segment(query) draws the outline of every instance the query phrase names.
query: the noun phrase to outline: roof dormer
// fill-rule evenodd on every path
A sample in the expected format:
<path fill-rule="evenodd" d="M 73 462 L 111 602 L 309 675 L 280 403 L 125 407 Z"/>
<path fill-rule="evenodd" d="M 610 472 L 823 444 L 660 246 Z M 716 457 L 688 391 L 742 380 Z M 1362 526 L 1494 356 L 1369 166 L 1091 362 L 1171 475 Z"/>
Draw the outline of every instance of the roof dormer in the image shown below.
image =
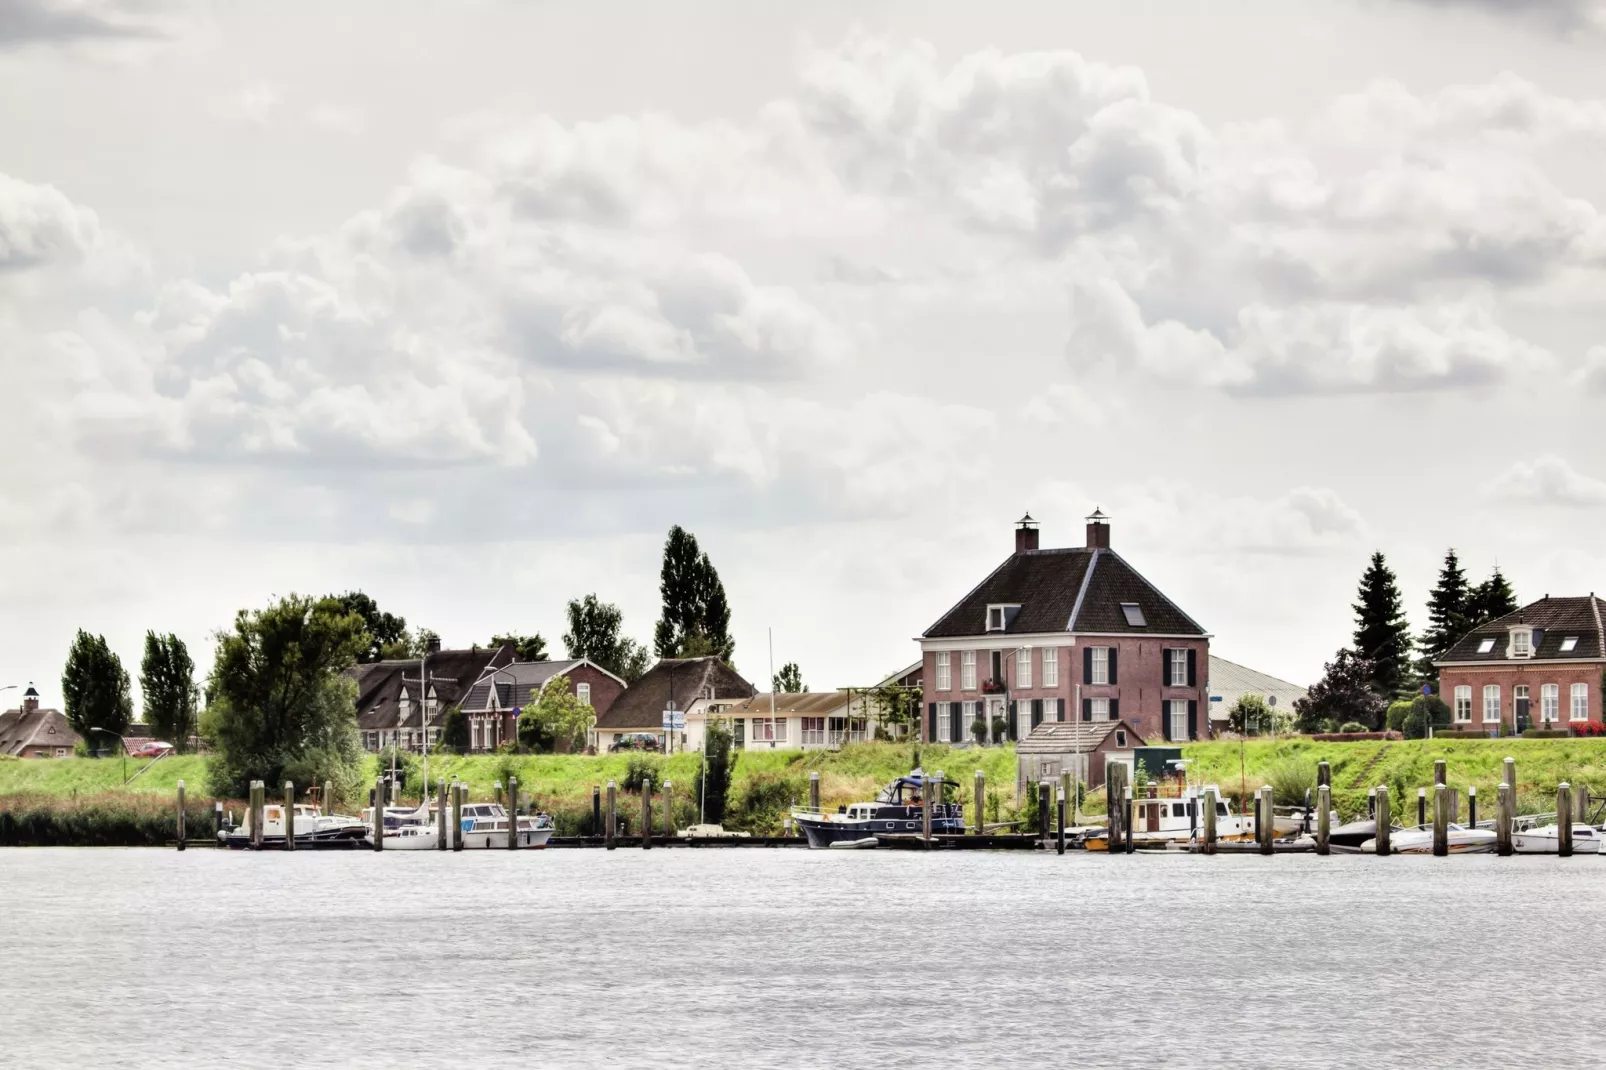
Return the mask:
<path fill-rule="evenodd" d="M 1506 656 L 1510 659 L 1527 659 L 1532 658 L 1536 644 L 1533 626 L 1523 622 L 1519 622 L 1508 626 L 1509 638 Z"/>
<path fill-rule="evenodd" d="M 1005 632 L 1012 625 L 1019 613 L 1021 608 L 1019 604 L 989 604 L 987 610 L 985 631 L 990 632 Z"/>

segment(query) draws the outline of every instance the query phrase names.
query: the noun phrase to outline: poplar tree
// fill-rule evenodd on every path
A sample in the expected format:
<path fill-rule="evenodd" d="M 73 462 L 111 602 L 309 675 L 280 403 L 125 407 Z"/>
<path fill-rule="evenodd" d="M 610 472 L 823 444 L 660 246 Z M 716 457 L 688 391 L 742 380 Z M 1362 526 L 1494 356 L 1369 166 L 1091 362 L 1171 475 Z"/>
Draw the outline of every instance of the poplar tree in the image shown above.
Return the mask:
<path fill-rule="evenodd" d="M 1360 583 L 1357 603 L 1353 606 L 1357 620 L 1353 640 L 1355 650 L 1371 665 L 1370 684 L 1375 692 L 1384 697 L 1390 697 L 1403 691 L 1410 685 L 1412 640 L 1395 574 L 1387 565 L 1383 554 L 1375 551 Z"/>
<path fill-rule="evenodd" d="M 1417 662 L 1417 673 L 1424 680 L 1436 680 L 1437 670 L 1432 664 L 1473 627 L 1471 616 L 1474 591 L 1467 582 L 1455 552 L 1452 547 L 1446 553 L 1439 577 L 1428 602 L 1429 625 L 1418 641 L 1421 655 Z"/>
<path fill-rule="evenodd" d="M 117 737 L 126 733 L 132 719 L 132 702 L 129 675 L 103 637 L 79 630 L 70 648 L 61 680 L 65 715 L 69 724 L 93 750 L 109 745 L 122 747 Z"/>
<path fill-rule="evenodd" d="M 730 664 L 735 644 L 729 635 L 731 613 L 722 583 L 707 554 L 700 551 L 695 536 L 676 525 L 671 528 L 665 544 L 661 576 L 662 615 L 654 631 L 654 647 L 659 657 L 668 658 L 713 655 Z"/>
<path fill-rule="evenodd" d="M 156 739 L 172 742 L 177 752 L 186 751 L 192 734 L 196 732 L 199 695 L 194 679 L 194 664 L 183 641 L 174 634 L 160 635 L 148 630 L 139 678 L 142 693 L 144 717 Z"/>

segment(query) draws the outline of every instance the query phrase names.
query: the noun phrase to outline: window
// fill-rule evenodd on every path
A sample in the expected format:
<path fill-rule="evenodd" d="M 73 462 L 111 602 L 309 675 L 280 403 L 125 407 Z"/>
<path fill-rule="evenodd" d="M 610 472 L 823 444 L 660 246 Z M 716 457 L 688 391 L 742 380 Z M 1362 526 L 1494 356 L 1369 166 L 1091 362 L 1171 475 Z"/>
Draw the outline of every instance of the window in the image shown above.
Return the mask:
<path fill-rule="evenodd" d="M 1033 684 L 1032 650 L 1028 648 L 1021 648 L 1016 655 L 1016 687 L 1023 689 L 1031 688 Z"/>
<path fill-rule="evenodd" d="M 946 651 L 939 651 L 936 655 L 935 665 L 936 669 L 936 689 L 942 691 L 951 690 L 951 676 L 950 653 Z"/>
<path fill-rule="evenodd" d="M 1477 652 L 1480 654 L 1487 654 L 1491 652 L 1495 642 L 1495 638 L 1489 637 L 1480 641 Z"/>
<path fill-rule="evenodd" d="M 824 745 L 826 741 L 825 736 L 825 719 L 821 717 L 804 717 L 802 721 L 802 744 L 806 746 L 815 745 Z"/>
<path fill-rule="evenodd" d="M 975 718 L 979 704 L 976 702 L 954 703 L 952 707 L 953 722 L 951 736 L 953 742 L 963 742 L 968 736 L 970 725 Z"/>
<path fill-rule="evenodd" d="M 1103 685 L 1109 682 L 1108 662 L 1109 648 L 1095 646 L 1092 650 L 1092 670 L 1090 683 L 1096 685 Z"/>
<path fill-rule="evenodd" d="M 1004 630 L 1003 615 L 1003 611 L 1002 607 L 990 607 L 988 611 L 988 618 L 987 631 Z"/>
<path fill-rule="evenodd" d="M 1170 731 L 1168 738 L 1173 741 L 1181 741 L 1189 738 L 1188 710 L 1188 702 L 1184 700 L 1171 700 L 1168 704 L 1169 709 Z"/>
<path fill-rule="evenodd" d="M 1091 700 L 1091 718 L 1095 721 L 1105 721 L 1110 720 L 1110 700 L 1106 698 L 1096 698 Z"/>
<path fill-rule="evenodd" d="M 1454 690 L 1454 714 L 1456 722 L 1467 723 L 1472 720 L 1472 689 L 1470 685 L 1457 685 Z"/>
<path fill-rule="evenodd" d="M 1125 749 L 1128 744 L 1127 735 L 1124 729 L 1117 729 L 1116 734 L 1117 748 Z"/>
<path fill-rule="evenodd" d="M 1121 603 L 1122 610 L 1128 625 L 1134 627 L 1146 627 L 1146 621 L 1141 607 L 1135 603 Z"/>
<path fill-rule="evenodd" d="M 976 690 L 976 651 L 970 650 L 961 652 L 961 690 Z"/>
<path fill-rule="evenodd" d="M 1025 740 L 1030 734 L 1034 727 L 1031 717 L 1031 710 L 1032 704 L 1030 700 L 1020 700 L 1016 706 L 1016 739 Z"/>
<path fill-rule="evenodd" d="M 1058 686 L 1058 648 L 1043 648 L 1041 655 L 1042 661 L 1041 686 L 1045 688 L 1053 688 Z"/>
<path fill-rule="evenodd" d="M 1578 640 L 1578 636 L 1567 636 L 1563 638 L 1560 648 L 1560 652 L 1571 652 L 1575 650 Z"/>
<path fill-rule="evenodd" d="M 581 682 L 576 685 L 576 696 L 579 702 L 586 705 L 591 705 L 591 687 L 589 683 Z"/>
<path fill-rule="evenodd" d="M 1559 720 L 1559 685 L 1553 683 L 1541 684 L 1541 720 L 1545 722 L 1555 722 Z"/>
<path fill-rule="evenodd" d="M 1531 632 L 1526 629 L 1518 629 L 1512 631 L 1511 653 L 1513 657 L 1524 658 L 1529 657 L 1531 653 Z"/>
<path fill-rule="evenodd" d="M 774 718 L 752 718 L 752 739 L 756 742 L 785 742 L 787 737 L 786 732 L 786 719 L 779 717 Z"/>
<path fill-rule="evenodd" d="M 1180 687 L 1188 686 L 1187 663 L 1187 649 L 1173 649 L 1168 651 L 1169 665 L 1169 682 L 1171 686 Z"/>
<path fill-rule="evenodd" d="M 1499 685 L 1490 684 L 1483 687 L 1483 721 L 1488 722 L 1499 722 L 1501 718 L 1501 698 Z"/>
<path fill-rule="evenodd" d="M 1588 683 L 1575 683 L 1571 685 L 1570 699 L 1571 697 L 1570 719 L 1574 721 L 1583 721 L 1589 718 Z"/>

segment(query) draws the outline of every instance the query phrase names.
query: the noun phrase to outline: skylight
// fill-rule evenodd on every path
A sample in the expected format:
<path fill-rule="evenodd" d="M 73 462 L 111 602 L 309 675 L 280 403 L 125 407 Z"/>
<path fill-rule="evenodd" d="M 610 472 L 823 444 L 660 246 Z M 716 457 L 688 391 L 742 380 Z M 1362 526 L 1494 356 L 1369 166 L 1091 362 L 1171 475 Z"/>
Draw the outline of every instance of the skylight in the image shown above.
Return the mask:
<path fill-rule="evenodd" d="M 1491 652 L 1495 642 L 1494 638 L 1485 638 L 1480 642 L 1477 653 L 1486 654 Z"/>
<path fill-rule="evenodd" d="M 1574 650 L 1578 641 L 1578 636 L 1566 636 L 1562 641 L 1560 648 L 1561 652 L 1570 652 Z"/>
<path fill-rule="evenodd" d="M 1141 607 L 1135 603 L 1121 603 L 1121 607 L 1128 625 L 1135 627 L 1146 627 L 1146 621 Z"/>

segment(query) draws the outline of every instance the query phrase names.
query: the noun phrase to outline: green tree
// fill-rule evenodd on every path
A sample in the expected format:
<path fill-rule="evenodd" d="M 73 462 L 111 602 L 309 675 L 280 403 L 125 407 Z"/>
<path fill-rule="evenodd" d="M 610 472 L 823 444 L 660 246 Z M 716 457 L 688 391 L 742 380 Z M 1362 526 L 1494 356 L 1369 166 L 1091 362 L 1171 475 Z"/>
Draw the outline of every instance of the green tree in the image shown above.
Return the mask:
<path fill-rule="evenodd" d="M 368 639 L 358 658 L 359 662 L 365 663 L 377 661 L 387 657 L 408 657 L 409 653 L 389 654 L 387 648 L 405 648 L 409 642 L 405 618 L 381 611 L 373 599 L 362 591 L 351 591 L 341 595 L 331 597 L 348 613 L 354 613 L 362 618 Z"/>
<path fill-rule="evenodd" d="M 147 631 L 139 680 L 142 692 L 144 716 L 156 738 L 172 742 L 177 751 L 183 752 L 197 728 L 199 693 L 194 677 L 194 664 L 183 641 L 173 634 L 163 636 Z"/>
<path fill-rule="evenodd" d="M 707 722 L 704 738 L 703 761 L 694 777 L 693 786 L 693 802 L 701 807 L 702 822 L 712 824 L 723 824 L 738 755 L 733 748 L 733 737 L 729 723 L 722 719 L 713 719 Z"/>
<path fill-rule="evenodd" d="M 1479 584 L 1472 592 L 1468 613 L 1470 621 L 1469 628 L 1477 627 L 1516 611 L 1519 607 L 1512 587 L 1496 565 L 1488 579 Z"/>
<path fill-rule="evenodd" d="M 1239 698 L 1229 712 L 1229 726 L 1231 730 L 1241 735 L 1268 733 L 1274 726 L 1272 710 L 1263 697 L 1256 694 L 1245 694 Z"/>
<path fill-rule="evenodd" d="M 432 649 L 438 649 L 440 644 L 439 634 L 430 629 L 420 627 L 415 632 L 403 635 L 401 639 L 384 644 L 381 651 L 383 660 L 416 660 Z"/>
<path fill-rule="evenodd" d="M 93 636 L 79 629 L 70 648 L 61 681 L 66 717 L 70 725 L 93 751 L 109 745 L 122 746 L 116 738 L 105 733 L 125 734 L 132 720 L 132 702 L 129 676 L 115 653 L 111 651 L 103 636 Z M 91 728 L 102 729 L 106 732 L 90 732 Z"/>
<path fill-rule="evenodd" d="M 1418 695 L 1411 703 L 1408 711 L 1402 720 L 1400 729 L 1407 739 L 1421 739 L 1427 737 L 1429 724 L 1436 731 L 1450 728 L 1452 724 L 1452 710 L 1440 697 L 1433 695 Z"/>
<path fill-rule="evenodd" d="M 443 722 L 441 741 L 442 748 L 451 753 L 462 754 L 466 753 L 470 746 L 470 731 L 468 721 L 459 704 L 454 704 L 447 709 Z"/>
<path fill-rule="evenodd" d="M 510 641 L 514 645 L 516 660 L 523 662 L 532 662 L 549 660 L 545 639 L 538 633 L 523 635 L 509 633 L 494 635 L 487 646 L 494 648 Z"/>
<path fill-rule="evenodd" d="M 614 604 L 601 602 L 593 592 L 582 599 L 570 600 L 567 606 L 569 630 L 561 637 L 570 658 L 585 658 L 632 684 L 646 672 L 650 655 L 646 648 L 627 637 L 621 637 L 622 613 Z"/>
<path fill-rule="evenodd" d="M 209 775 L 214 796 L 243 798 L 252 779 L 264 779 L 273 790 L 289 775 L 302 784 L 331 780 L 343 785 L 354 785 L 361 754 L 356 724 L 355 683 L 343 674 L 366 648 L 368 635 L 362 618 L 331 597 L 320 600 L 292 594 L 261 610 L 240 610 L 231 631 L 220 633 L 208 690 L 212 698 L 204 719 L 215 743 Z"/>
<path fill-rule="evenodd" d="M 716 655 L 729 664 L 734 653 L 734 642 L 729 635 L 731 613 L 722 583 L 707 554 L 700 551 L 695 537 L 677 525 L 671 528 L 665 544 L 661 575 L 662 614 L 654 633 L 654 648 L 659 657 L 668 658 Z"/>
<path fill-rule="evenodd" d="M 864 692 L 862 705 L 869 719 L 873 720 L 879 725 L 912 731 L 918 724 L 922 697 L 920 689 L 896 684 L 888 684 Z"/>
<path fill-rule="evenodd" d="M 773 678 L 773 690 L 782 693 L 808 693 L 808 687 L 803 683 L 799 667 L 795 662 L 787 662 Z"/>
<path fill-rule="evenodd" d="M 567 676 L 559 674 L 552 677 L 537 691 L 532 694 L 518 720 L 518 736 L 521 744 L 532 750 L 560 750 L 573 753 L 585 749 L 588 735 L 596 720 L 595 709 L 572 693 Z"/>
<path fill-rule="evenodd" d="M 1387 708 L 1384 698 L 1373 689 L 1374 669 L 1370 662 L 1355 651 L 1347 648 L 1339 651 L 1332 662 L 1325 664 L 1323 678 L 1313 685 L 1306 696 L 1295 701 L 1294 712 L 1298 729 L 1303 732 L 1320 731 L 1324 721 L 1337 725 L 1352 721 L 1365 725 L 1370 730 L 1377 730 L 1382 724 Z"/>
<path fill-rule="evenodd" d="M 1433 664 L 1473 626 L 1470 618 L 1473 590 L 1468 584 L 1453 547 L 1447 551 L 1437 583 L 1430 596 L 1428 607 L 1429 626 L 1418 642 L 1421 653 L 1416 668 L 1419 679 L 1435 682 L 1439 673 Z"/>
<path fill-rule="evenodd" d="M 1356 651 L 1370 663 L 1372 688 L 1386 700 L 1410 686 L 1410 655 L 1412 643 L 1395 574 L 1389 569 L 1382 552 L 1375 552 L 1360 583 L 1357 603 L 1353 606 L 1357 620 L 1353 641 Z"/>

